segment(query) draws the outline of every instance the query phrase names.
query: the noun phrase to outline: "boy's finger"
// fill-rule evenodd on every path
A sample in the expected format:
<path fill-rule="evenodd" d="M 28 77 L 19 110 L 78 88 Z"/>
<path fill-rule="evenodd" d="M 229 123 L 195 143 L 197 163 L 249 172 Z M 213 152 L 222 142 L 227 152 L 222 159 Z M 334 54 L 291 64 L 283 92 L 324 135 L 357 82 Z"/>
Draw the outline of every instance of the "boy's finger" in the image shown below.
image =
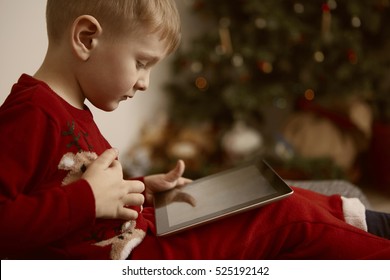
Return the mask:
<path fill-rule="evenodd" d="M 144 195 L 140 194 L 127 194 L 122 200 L 124 204 L 124 205 L 129 206 L 139 206 L 144 204 L 145 199 Z"/>
<path fill-rule="evenodd" d="M 173 169 L 167 173 L 166 172 L 165 179 L 169 182 L 173 182 L 179 179 L 183 174 L 185 169 L 185 165 L 183 160 L 178 160 L 178 161 L 174 169 Z"/>
<path fill-rule="evenodd" d="M 178 179 L 177 185 L 179 186 L 183 186 L 192 182 L 193 182 L 193 180 L 186 178 L 182 177 Z"/>
<path fill-rule="evenodd" d="M 128 220 L 133 220 L 137 219 L 138 215 L 138 212 L 132 209 L 127 208 L 123 207 L 122 207 L 118 210 L 118 214 L 117 218 L 119 219 Z"/>
<path fill-rule="evenodd" d="M 106 168 L 110 167 L 117 158 L 118 156 L 118 150 L 113 148 L 112 149 L 108 149 L 101 154 L 95 161 L 96 163 L 101 165 L 102 167 L 106 169 Z"/>
<path fill-rule="evenodd" d="M 130 180 L 129 182 L 128 180 L 129 186 L 129 193 L 141 193 L 145 190 L 145 186 L 144 183 L 138 180 Z"/>

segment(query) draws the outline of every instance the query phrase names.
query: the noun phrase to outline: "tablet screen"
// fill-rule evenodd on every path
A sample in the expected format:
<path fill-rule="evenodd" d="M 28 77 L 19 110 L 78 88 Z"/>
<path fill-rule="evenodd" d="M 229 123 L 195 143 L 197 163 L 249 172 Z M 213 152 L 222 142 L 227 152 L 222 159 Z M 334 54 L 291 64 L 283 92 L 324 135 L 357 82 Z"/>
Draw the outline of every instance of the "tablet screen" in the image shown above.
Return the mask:
<path fill-rule="evenodd" d="M 265 163 L 261 163 L 245 165 L 197 180 L 183 187 L 166 192 L 157 194 L 155 198 L 156 219 L 157 233 L 161 235 L 183 229 L 231 214 L 237 212 L 267 203 L 291 193 L 292 191 Z"/>
<path fill-rule="evenodd" d="M 258 175 L 258 169 L 254 166 L 248 166 L 244 168 L 232 171 L 222 176 L 216 176 L 207 180 L 202 180 L 190 185 L 185 189 L 185 193 L 189 194 L 194 198 L 195 202 L 194 206 L 187 202 L 174 202 L 167 205 L 168 224 L 172 226 L 215 213 L 236 206 L 270 195 L 277 192 L 264 178 Z M 259 184 L 264 186 L 258 189 Z"/>

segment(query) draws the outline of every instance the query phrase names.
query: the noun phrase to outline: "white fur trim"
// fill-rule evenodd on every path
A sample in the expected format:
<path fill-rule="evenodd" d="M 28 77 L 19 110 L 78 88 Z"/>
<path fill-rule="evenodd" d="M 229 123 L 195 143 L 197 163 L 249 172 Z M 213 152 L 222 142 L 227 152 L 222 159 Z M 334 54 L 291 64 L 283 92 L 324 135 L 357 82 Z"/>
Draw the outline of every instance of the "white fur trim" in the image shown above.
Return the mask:
<path fill-rule="evenodd" d="M 131 240 L 130 240 L 125 246 L 122 251 L 120 255 L 120 259 L 123 260 L 127 259 L 133 249 L 139 245 L 142 241 L 144 239 L 140 238 L 135 238 Z"/>
<path fill-rule="evenodd" d="M 71 170 L 74 165 L 75 165 L 75 161 L 74 158 L 73 158 L 67 154 L 62 157 L 62 158 L 59 165 L 59 169 L 67 170 Z"/>
<path fill-rule="evenodd" d="M 365 211 L 366 211 L 365 207 L 362 203 L 358 198 L 348 198 L 341 196 L 342 202 L 343 212 L 345 220 L 348 224 L 352 225 L 365 231 L 367 231 L 367 227 Z"/>

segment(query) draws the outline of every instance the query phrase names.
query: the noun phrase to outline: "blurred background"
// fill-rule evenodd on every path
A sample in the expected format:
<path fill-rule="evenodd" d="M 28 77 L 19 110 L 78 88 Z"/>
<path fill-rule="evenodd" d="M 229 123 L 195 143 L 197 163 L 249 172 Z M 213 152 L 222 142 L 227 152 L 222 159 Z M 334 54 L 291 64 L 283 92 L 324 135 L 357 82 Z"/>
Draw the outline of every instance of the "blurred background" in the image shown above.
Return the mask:
<path fill-rule="evenodd" d="M 216 0 L 177 0 L 183 23 L 183 42 L 177 53 L 159 65 L 152 74 L 152 84 L 146 94 L 141 93 L 112 113 L 100 112 L 92 108 L 99 127 L 110 142 L 121 150 L 121 159 L 126 173 L 135 176 L 169 170 L 178 158 L 185 159 L 187 166 L 186 176 L 196 178 L 222 170 L 259 156 L 266 158 L 283 178 L 301 180 L 344 179 L 387 195 L 390 191 L 390 32 L 390 0 L 261 0 L 238 0 L 234 1 Z M 21 72 L 33 74 L 42 59 L 47 47 L 44 14 L 45 1 L 0 0 L 0 37 L 2 41 L 0 97 L 2 102 Z"/>
<path fill-rule="evenodd" d="M 142 128 L 139 141 L 130 148 L 125 159 L 129 173 L 137 175 L 150 171 L 167 170 L 179 157 L 186 160 L 188 174 L 192 177 L 200 177 L 235 165 L 258 156 L 265 157 L 285 179 L 345 179 L 360 185 L 367 185 L 384 192 L 390 190 L 390 48 L 390 0 L 346 0 L 342 1 L 330 0 L 250 0 L 224 1 L 188 0 L 179 2 L 183 15 L 191 15 L 191 28 L 183 31 L 191 33 L 191 37 L 185 41 L 170 63 L 172 78 L 163 85 L 168 101 L 166 112 Z"/>

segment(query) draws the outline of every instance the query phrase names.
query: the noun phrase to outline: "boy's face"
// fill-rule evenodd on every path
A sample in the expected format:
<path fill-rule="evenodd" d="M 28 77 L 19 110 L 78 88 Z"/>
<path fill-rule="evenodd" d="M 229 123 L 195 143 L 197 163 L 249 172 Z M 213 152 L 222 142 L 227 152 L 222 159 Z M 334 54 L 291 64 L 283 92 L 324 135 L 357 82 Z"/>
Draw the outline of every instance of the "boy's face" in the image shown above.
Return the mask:
<path fill-rule="evenodd" d="M 144 32 L 146 34 L 138 35 L 134 34 L 126 38 L 114 41 L 103 37 L 99 40 L 97 46 L 78 74 L 78 80 L 81 90 L 84 95 L 94 106 L 105 111 L 111 111 L 117 109 L 119 102 L 133 97 L 137 90 L 146 90 L 149 85 L 150 72 L 153 66 L 166 56 L 166 45 L 165 41 L 160 41 L 158 34 L 152 34 Z"/>

